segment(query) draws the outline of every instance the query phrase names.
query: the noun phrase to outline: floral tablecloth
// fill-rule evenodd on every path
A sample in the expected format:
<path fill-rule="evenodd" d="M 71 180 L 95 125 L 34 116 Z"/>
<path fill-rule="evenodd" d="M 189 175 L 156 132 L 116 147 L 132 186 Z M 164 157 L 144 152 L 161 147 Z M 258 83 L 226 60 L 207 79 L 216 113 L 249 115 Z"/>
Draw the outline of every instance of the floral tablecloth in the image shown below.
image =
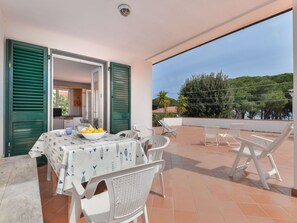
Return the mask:
<path fill-rule="evenodd" d="M 98 140 L 90 141 L 84 138 L 81 138 L 74 134 L 69 136 L 59 133 L 59 131 L 51 131 L 53 132 L 43 133 L 28 154 L 32 157 L 40 156 L 42 154 L 46 155 L 50 164 L 58 177 L 57 193 L 60 194 L 68 193 L 71 188 L 72 177 L 79 178 L 82 183 L 88 181 L 91 177 L 101 175 L 121 169 L 128 168 L 147 161 L 146 157 L 138 140 L 123 138 L 118 136 L 107 134 Z"/>

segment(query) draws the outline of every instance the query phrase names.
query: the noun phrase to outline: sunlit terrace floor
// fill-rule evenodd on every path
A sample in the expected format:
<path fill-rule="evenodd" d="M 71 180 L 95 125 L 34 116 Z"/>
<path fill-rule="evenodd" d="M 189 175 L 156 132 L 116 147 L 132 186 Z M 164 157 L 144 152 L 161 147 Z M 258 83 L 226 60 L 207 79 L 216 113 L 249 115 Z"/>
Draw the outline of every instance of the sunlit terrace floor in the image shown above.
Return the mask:
<path fill-rule="evenodd" d="M 293 180 L 293 137 L 289 137 L 283 145 L 274 153 L 274 157 L 283 179 L 283 183 L 273 179 L 268 180 L 271 189 L 270 191 L 262 189 L 260 181 L 253 164 L 244 172 L 238 173 L 234 179 L 227 177 L 236 155 L 227 151 L 231 148 L 225 145 L 205 147 L 203 143 L 203 129 L 198 127 L 192 127 L 182 126 L 177 129 L 178 134 L 177 138 L 171 137 L 171 142 L 164 154 L 164 158 L 166 162 L 166 168 L 164 172 L 164 176 L 166 195 L 165 199 L 159 195 L 160 189 L 159 178 L 156 177 L 150 194 L 147 203 L 149 217 L 150 223 L 192 223 L 196 222 L 209 223 L 243 223 L 247 222 L 268 223 L 290 223 L 297 222 L 297 198 L 290 196 Z M 46 182 L 46 166 L 38 167 L 42 203 L 43 209 L 43 215 L 45 223 L 53 222 L 57 223 L 62 222 L 67 222 L 67 197 L 59 195 L 54 197 L 52 195 L 51 182 Z M 268 138 L 275 138 L 276 134 L 266 133 L 255 133 Z M 242 131 L 242 137 L 248 137 L 253 133 Z M 263 167 L 269 167 L 267 160 L 262 160 Z M 157 133 L 161 133 L 161 128 L 156 128 Z M 83 218 L 80 222 L 84 222 Z"/>

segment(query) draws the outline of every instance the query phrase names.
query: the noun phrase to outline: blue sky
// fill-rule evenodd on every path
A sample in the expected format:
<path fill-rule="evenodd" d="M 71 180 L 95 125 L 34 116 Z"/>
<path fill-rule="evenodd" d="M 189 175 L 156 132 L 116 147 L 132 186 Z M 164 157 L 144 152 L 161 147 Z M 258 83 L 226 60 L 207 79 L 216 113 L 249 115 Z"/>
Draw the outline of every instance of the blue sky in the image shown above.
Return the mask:
<path fill-rule="evenodd" d="M 257 76 L 272 75 L 289 72 L 293 72 L 293 51 L 292 34 L 292 12 L 286 13 L 250 27 L 194 49 L 157 64 L 153 66 L 153 93 L 152 97 L 155 98 L 158 92 L 162 90 L 167 91 L 169 96 L 176 99 L 181 86 L 187 78 L 197 74 L 214 72 L 216 73 L 221 71 L 230 78 L 242 76 Z"/>

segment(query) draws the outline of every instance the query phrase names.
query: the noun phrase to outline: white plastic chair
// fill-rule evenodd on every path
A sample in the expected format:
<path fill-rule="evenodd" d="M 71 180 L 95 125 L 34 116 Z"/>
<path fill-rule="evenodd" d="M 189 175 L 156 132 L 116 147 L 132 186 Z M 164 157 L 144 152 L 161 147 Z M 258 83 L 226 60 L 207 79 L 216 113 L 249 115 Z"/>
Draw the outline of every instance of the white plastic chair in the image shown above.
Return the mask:
<path fill-rule="evenodd" d="M 218 146 L 219 127 L 217 126 L 204 126 L 204 140 L 205 146 L 213 144 L 217 146 Z M 208 139 L 214 139 L 214 141 L 208 141 Z"/>
<path fill-rule="evenodd" d="M 79 134 L 83 128 L 87 128 L 92 126 L 91 125 L 90 123 L 81 123 L 77 125 L 75 129 L 78 131 Z"/>
<path fill-rule="evenodd" d="M 281 144 L 285 141 L 292 131 L 293 127 L 293 123 L 289 122 L 280 135 L 274 140 L 267 139 L 256 135 L 251 135 L 257 140 L 251 141 L 240 137 L 238 138 L 241 142 L 241 147 L 230 150 L 232 152 L 236 152 L 237 156 L 235 160 L 229 175 L 230 177 L 234 176 L 236 170 L 241 169 L 245 170 L 248 166 L 251 160 L 253 160 L 263 186 L 265 189 L 269 189 L 266 179 L 270 178 L 275 175 L 277 180 L 282 181 L 281 177 L 274 160 L 272 154 Z M 263 172 L 260 164 L 259 160 L 268 156 L 272 169 L 267 172 Z M 246 157 L 247 161 L 242 165 L 238 165 L 241 157 Z"/>
<path fill-rule="evenodd" d="M 73 120 L 73 126 L 75 130 L 79 124 L 80 125 L 83 118 L 81 117 L 74 117 Z"/>
<path fill-rule="evenodd" d="M 136 223 L 139 216 L 142 215 L 142 222 L 148 223 L 148 219 L 146 205 L 146 201 L 151 188 L 152 182 L 157 168 L 164 169 L 164 161 L 159 161 L 136 166 L 132 168 L 126 169 L 100 176 L 90 179 L 85 190 L 78 179 L 73 179 L 73 193 L 71 202 L 70 217 L 70 223 L 78 223 L 81 212 L 82 211 L 88 223 L 94 222 L 107 223 L 127 223 L 132 221 Z M 95 195 L 95 192 L 98 184 L 104 180 L 108 188 L 105 192 Z"/>
<path fill-rule="evenodd" d="M 134 124 L 133 126 L 133 130 L 139 133 L 138 134 L 138 135 L 140 139 L 144 138 L 148 136 L 155 135 L 155 130 L 150 128 L 148 128 L 144 125 L 140 124 Z"/>
<path fill-rule="evenodd" d="M 128 138 L 138 139 L 138 133 L 136 131 L 130 130 L 124 130 L 126 131 L 121 131 L 116 134 L 117 136 L 121 136 L 127 138 Z"/>
<path fill-rule="evenodd" d="M 176 129 L 175 128 L 171 128 L 165 121 L 161 120 L 158 121 L 163 128 L 162 133 L 162 135 L 169 134 L 173 135 L 175 138 L 177 134 L 176 131 Z"/>
<path fill-rule="evenodd" d="M 240 141 L 236 138 L 240 137 L 240 130 L 243 128 L 244 124 L 242 123 L 231 123 L 230 127 L 227 131 L 226 133 L 220 134 L 219 135 L 219 141 L 224 140 L 224 142 L 230 146 L 240 146 Z"/>
<path fill-rule="evenodd" d="M 162 160 L 163 152 L 164 149 L 169 145 L 170 141 L 170 139 L 169 138 L 165 136 L 156 135 L 154 136 L 150 136 L 145 138 L 141 140 L 141 143 L 145 151 L 147 151 L 146 154 L 147 154 L 148 162 L 152 162 L 160 160 Z M 158 171 L 161 185 L 162 196 L 165 198 L 165 193 L 164 184 L 163 175 L 162 171 Z"/>

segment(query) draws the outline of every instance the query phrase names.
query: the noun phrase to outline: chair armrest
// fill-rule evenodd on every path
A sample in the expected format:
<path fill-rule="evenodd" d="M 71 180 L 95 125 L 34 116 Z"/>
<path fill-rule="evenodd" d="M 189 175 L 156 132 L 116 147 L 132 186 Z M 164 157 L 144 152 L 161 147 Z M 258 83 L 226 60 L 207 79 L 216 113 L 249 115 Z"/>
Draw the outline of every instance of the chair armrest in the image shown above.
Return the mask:
<path fill-rule="evenodd" d="M 244 138 L 238 137 L 238 139 L 246 145 L 248 146 L 257 147 L 261 149 L 266 150 L 267 148 L 267 147 L 263 145 L 253 141 L 248 140 Z"/>
<path fill-rule="evenodd" d="M 85 190 L 81 184 L 81 182 L 77 179 L 73 179 L 72 181 L 73 191 L 74 189 L 73 193 L 74 192 L 81 198 L 84 196 Z"/>
<path fill-rule="evenodd" d="M 167 126 L 162 127 L 164 128 L 169 132 L 173 132 L 177 130 L 176 128 L 172 128 Z"/>
<path fill-rule="evenodd" d="M 155 148 L 152 148 L 148 149 L 147 153 L 147 157 L 148 159 L 153 155 L 158 154 L 156 155 L 160 155 L 159 159 L 161 160 L 162 159 L 162 155 L 163 153 L 164 147 L 159 147 Z M 152 160 L 155 161 L 157 160 Z"/>
<path fill-rule="evenodd" d="M 146 129 L 152 132 L 152 135 L 155 135 L 155 129 L 151 128 L 147 128 L 146 126 Z"/>
<path fill-rule="evenodd" d="M 164 160 L 160 160 L 160 161 L 164 161 L 163 162 L 155 167 L 155 173 L 159 173 L 163 172 L 163 171 L 165 167 L 165 161 Z"/>
<path fill-rule="evenodd" d="M 265 141 L 271 143 L 274 141 L 270 139 L 268 139 L 260 136 L 254 135 L 250 135 L 253 137 L 257 139 Z"/>
<path fill-rule="evenodd" d="M 251 135 L 255 138 L 256 138 L 256 142 L 259 144 L 263 145 L 264 146 L 268 146 L 274 141 L 260 136 L 255 135 Z"/>
<path fill-rule="evenodd" d="M 155 135 L 155 129 L 153 129 L 147 128 L 152 131 L 152 135 Z"/>
<path fill-rule="evenodd" d="M 155 152 L 161 150 L 162 150 L 166 147 L 164 146 L 159 146 L 161 147 L 151 148 L 149 149 L 150 153 Z"/>
<path fill-rule="evenodd" d="M 71 205 L 69 211 L 69 221 L 70 223 L 79 222 L 81 211 L 81 200 L 84 196 L 85 190 L 82 186 L 80 180 L 77 178 L 72 178 L 72 185 L 73 189 L 72 190 Z"/>

